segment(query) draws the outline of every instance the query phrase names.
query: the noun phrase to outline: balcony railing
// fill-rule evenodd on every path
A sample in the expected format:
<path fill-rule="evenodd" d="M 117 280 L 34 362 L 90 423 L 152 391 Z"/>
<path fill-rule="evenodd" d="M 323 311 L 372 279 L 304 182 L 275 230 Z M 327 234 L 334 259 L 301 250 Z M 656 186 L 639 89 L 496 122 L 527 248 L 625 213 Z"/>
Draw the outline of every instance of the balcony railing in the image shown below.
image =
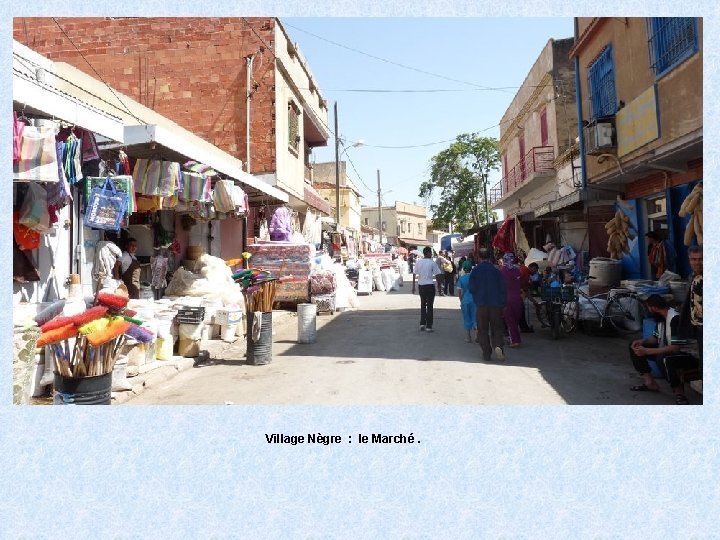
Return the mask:
<path fill-rule="evenodd" d="M 554 148 L 550 146 L 541 146 L 539 147 L 534 147 L 506 174 L 504 178 L 490 189 L 488 195 L 491 205 L 517 189 L 530 178 L 534 175 L 539 174 L 551 174 L 555 172 L 553 164 L 554 160 Z"/>

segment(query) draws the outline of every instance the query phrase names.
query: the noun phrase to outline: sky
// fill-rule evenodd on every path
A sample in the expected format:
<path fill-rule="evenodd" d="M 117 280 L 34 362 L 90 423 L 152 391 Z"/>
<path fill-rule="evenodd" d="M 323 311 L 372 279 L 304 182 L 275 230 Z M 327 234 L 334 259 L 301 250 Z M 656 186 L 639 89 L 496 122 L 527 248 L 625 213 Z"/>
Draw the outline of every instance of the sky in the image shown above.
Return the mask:
<path fill-rule="evenodd" d="M 498 123 L 549 38 L 561 39 L 573 36 L 573 18 L 353 18 L 323 17 L 319 18 L 280 18 L 281 22 L 306 59 L 322 95 L 328 102 L 328 126 L 334 130 L 333 103 L 337 100 L 340 138 L 349 146 L 360 139 L 365 146 L 348 149 L 341 159 L 348 161 L 348 175 L 361 191 L 364 205 L 377 206 L 377 169 L 380 173 L 383 205 L 392 205 L 396 201 L 425 204 L 418 194 L 420 184 L 428 178 L 431 157 L 446 148 L 458 134 L 478 132 L 483 136 L 499 137 Z M 313 162 L 335 161 L 333 134 L 327 146 L 313 150 Z M 347 90 L 400 90 L 404 92 L 352 92 Z M 500 171 L 490 174 L 490 186 L 500 180 Z M 412 148 L 379 148 L 383 147 L 416 146 Z M 425 90 L 453 90 L 432 93 Z"/>

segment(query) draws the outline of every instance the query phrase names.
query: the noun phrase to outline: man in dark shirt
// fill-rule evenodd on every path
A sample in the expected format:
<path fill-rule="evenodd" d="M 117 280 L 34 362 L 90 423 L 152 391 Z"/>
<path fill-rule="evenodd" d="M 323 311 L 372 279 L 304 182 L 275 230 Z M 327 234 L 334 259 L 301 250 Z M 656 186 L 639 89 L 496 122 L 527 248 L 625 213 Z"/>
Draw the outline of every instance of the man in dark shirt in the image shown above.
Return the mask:
<path fill-rule="evenodd" d="M 680 324 L 680 317 L 676 310 L 669 307 L 663 297 L 656 295 L 651 295 L 646 302 L 648 310 L 658 322 L 655 334 L 650 338 L 635 340 L 630 345 L 630 354 L 633 365 L 644 380 L 644 384 L 631 387 L 631 391 L 648 391 L 655 392 L 659 391 L 659 386 L 652 374 L 646 358 L 653 355 L 657 361 L 664 369 L 678 405 L 686 405 L 690 403 L 684 393 L 684 384 L 680 378 L 681 370 L 698 368 L 700 361 L 690 354 L 690 348 L 682 345 L 677 336 Z"/>
<path fill-rule="evenodd" d="M 503 341 L 504 326 L 502 316 L 502 312 L 507 300 L 505 282 L 501 273 L 493 264 L 490 259 L 491 253 L 488 249 L 483 248 L 479 252 L 480 263 L 475 266 L 471 272 L 468 287 L 473 297 L 477 310 L 477 326 L 478 336 L 484 360 L 489 361 L 494 350 L 497 360 L 504 360 Z"/>

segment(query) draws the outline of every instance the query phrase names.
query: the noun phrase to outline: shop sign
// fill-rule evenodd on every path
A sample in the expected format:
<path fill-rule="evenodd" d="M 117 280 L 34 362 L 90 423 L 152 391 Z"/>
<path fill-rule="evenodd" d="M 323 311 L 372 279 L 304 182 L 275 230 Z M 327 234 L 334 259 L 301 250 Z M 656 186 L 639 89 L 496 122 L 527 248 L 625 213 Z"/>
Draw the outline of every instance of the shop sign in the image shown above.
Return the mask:
<path fill-rule="evenodd" d="M 643 146 L 659 137 L 659 130 L 656 91 L 656 87 L 653 85 L 616 113 L 616 124 L 618 147 L 618 156 L 623 156 Z"/>

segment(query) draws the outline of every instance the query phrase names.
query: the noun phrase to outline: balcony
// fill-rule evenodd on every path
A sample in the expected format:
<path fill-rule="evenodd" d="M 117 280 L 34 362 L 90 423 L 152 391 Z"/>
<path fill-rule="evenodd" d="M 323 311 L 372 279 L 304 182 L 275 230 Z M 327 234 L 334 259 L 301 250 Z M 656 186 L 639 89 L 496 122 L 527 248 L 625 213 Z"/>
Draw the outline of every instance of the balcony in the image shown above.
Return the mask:
<path fill-rule="evenodd" d="M 555 170 L 553 165 L 554 159 L 554 148 L 550 146 L 542 146 L 538 147 L 533 147 L 515 167 L 508 171 L 504 178 L 490 189 L 488 195 L 491 206 L 515 191 L 520 187 L 538 177 L 547 177 L 555 174 Z"/>

